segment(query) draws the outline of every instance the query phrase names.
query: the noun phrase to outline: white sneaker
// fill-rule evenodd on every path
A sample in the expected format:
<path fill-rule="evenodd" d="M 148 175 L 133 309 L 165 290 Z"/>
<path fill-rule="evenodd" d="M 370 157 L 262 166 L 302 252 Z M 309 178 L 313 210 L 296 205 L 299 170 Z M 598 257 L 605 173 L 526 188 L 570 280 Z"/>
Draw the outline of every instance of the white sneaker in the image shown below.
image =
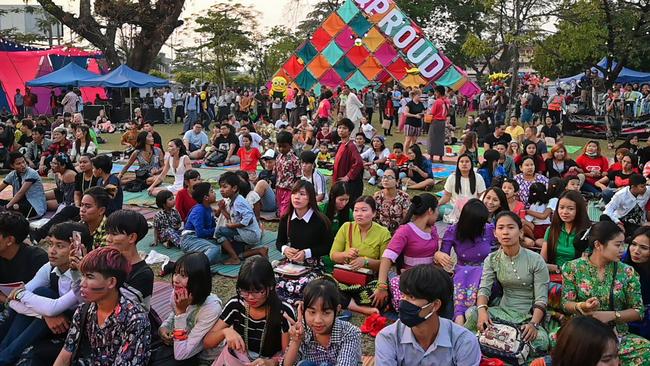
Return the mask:
<path fill-rule="evenodd" d="M 368 182 L 368 184 L 373 185 L 373 186 L 376 185 L 376 179 L 375 177 L 371 177 Z"/>

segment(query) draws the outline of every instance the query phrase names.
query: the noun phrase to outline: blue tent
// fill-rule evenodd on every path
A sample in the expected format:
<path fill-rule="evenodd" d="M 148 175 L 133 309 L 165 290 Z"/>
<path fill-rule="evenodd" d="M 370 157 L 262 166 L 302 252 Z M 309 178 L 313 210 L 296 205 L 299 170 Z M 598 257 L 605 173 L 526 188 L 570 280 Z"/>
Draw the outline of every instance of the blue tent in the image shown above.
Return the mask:
<path fill-rule="evenodd" d="M 650 73 L 637 71 L 629 69 L 630 68 L 623 67 L 616 80 L 616 82 L 621 83 L 639 83 L 650 82 Z M 557 79 L 561 83 L 565 83 L 569 84 L 572 82 L 577 82 L 584 76 L 584 72 L 570 77 Z M 607 68 L 607 59 L 603 58 L 597 65 L 603 68 Z M 612 69 L 618 64 L 616 62 L 612 62 Z M 599 76 L 603 77 L 602 72 L 598 71 Z M 592 68 L 592 72 L 598 69 Z"/>
<path fill-rule="evenodd" d="M 49 87 L 72 86 L 80 86 L 80 81 L 92 78 L 99 76 L 98 75 L 84 69 L 74 62 L 70 62 L 65 66 L 56 71 L 49 73 L 26 83 L 27 86 L 34 87 Z"/>
<path fill-rule="evenodd" d="M 148 74 L 136 71 L 126 65 L 122 65 L 117 68 L 108 73 L 108 74 L 81 81 L 79 86 L 96 86 L 116 88 L 135 88 L 158 87 L 169 86 L 169 81 L 152 76 Z"/>

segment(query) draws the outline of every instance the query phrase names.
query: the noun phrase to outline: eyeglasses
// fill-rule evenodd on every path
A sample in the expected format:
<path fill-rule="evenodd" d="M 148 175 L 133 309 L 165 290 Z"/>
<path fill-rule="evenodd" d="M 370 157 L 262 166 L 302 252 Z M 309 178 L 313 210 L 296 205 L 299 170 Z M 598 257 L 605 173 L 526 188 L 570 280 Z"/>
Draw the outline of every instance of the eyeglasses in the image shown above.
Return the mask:
<path fill-rule="evenodd" d="M 243 298 L 250 297 L 255 297 L 257 298 L 262 297 L 267 293 L 267 289 L 260 290 L 256 290 L 252 291 L 237 289 L 237 292 L 240 297 L 245 297 Z"/>
<path fill-rule="evenodd" d="M 382 179 L 391 180 L 393 180 L 397 178 L 393 176 L 387 176 L 386 175 L 382 176 Z"/>

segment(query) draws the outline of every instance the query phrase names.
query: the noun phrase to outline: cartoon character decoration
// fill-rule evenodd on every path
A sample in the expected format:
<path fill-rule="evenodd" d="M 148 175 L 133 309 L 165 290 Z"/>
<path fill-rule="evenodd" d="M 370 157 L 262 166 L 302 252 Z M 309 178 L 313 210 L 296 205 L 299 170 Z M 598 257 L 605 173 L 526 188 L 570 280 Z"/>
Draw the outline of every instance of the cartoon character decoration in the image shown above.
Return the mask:
<path fill-rule="evenodd" d="M 356 38 L 354 43 L 355 45 L 355 46 L 359 47 L 363 45 L 363 43 L 361 39 L 362 38 Z"/>
<path fill-rule="evenodd" d="M 494 73 L 488 76 L 489 82 L 490 80 L 490 85 L 495 86 L 503 86 L 507 79 L 509 79 L 511 75 L 507 73 L 500 72 L 498 73 Z"/>
<path fill-rule="evenodd" d="M 277 76 L 272 79 L 271 92 L 272 99 L 279 98 L 282 100 L 287 96 L 287 81 L 284 77 L 280 76 Z"/>

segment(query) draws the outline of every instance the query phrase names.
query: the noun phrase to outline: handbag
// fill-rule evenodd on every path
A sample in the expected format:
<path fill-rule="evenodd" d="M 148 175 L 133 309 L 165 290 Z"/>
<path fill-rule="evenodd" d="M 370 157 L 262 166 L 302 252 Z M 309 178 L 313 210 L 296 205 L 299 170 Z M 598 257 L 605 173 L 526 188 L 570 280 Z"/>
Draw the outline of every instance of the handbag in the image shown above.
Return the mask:
<path fill-rule="evenodd" d="M 518 324 L 511 323 L 497 318 L 492 319 L 493 325 L 477 335 L 482 354 L 487 357 L 492 357 L 500 359 L 510 364 L 519 365 L 523 365 L 530 354 L 531 348 L 529 344 L 523 341 L 521 331 Z"/>
<path fill-rule="evenodd" d="M 382 126 L 381 124 L 382 129 L 386 129 L 387 130 L 391 128 L 392 122 L 392 121 L 388 119 L 384 119 L 382 122 Z"/>
<path fill-rule="evenodd" d="M 335 266 L 334 270 L 332 274 L 337 281 L 347 285 L 353 285 L 366 286 L 372 279 L 372 275 L 365 273 L 342 268 Z M 352 240 L 353 223 L 350 223 L 348 227 L 348 241 L 351 246 Z"/>
<path fill-rule="evenodd" d="M 249 365 L 251 361 L 246 354 L 232 350 L 229 347 L 225 346 L 217 359 L 212 363 L 212 366 L 244 366 Z"/>
<path fill-rule="evenodd" d="M 423 122 L 429 124 L 431 124 L 433 121 L 433 115 L 431 114 L 425 114 L 423 118 Z"/>

